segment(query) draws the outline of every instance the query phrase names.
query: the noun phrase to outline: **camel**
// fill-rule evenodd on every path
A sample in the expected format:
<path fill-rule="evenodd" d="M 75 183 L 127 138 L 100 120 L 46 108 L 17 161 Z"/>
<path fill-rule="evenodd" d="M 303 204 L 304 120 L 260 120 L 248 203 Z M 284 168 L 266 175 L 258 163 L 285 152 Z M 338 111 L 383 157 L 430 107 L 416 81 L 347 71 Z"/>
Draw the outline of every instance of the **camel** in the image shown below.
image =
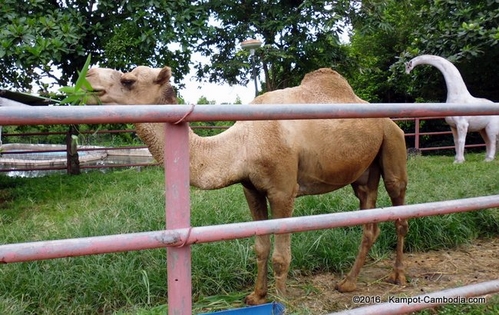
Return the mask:
<path fill-rule="evenodd" d="M 499 132 L 499 116 L 449 116 L 444 119 L 450 127 L 452 132 L 456 153 L 454 163 L 461 163 L 465 162 L 464 153 L 465 140 L 468 131 L 478 131 L 486 144 L 486 154 L 485 161 L 488 162 L 494 160 L 496 151 L 497 139 Z M 420 64 L 428 64 L 433 66 L 440 70 L 444 77 L 447 89 L 447 96 L 446 103 L 474 104 L 489 103 L 493 102 L 483 98 L 477 98 L 471 95 L 466 86 L 458 69 L 451 62 L 444 58 L 433 55 L 421 55 L 412 59 L 406 63 L 406 73 L 409 73 L 416 66 Z"/>
<path fill-rule="evenodd" d="M 352 186 L 362 209 L 375 208 L 379 182 L 381 175 L 393 206 L 403 205 L 407 186 L 406 148 L 403 131 L 389 118 L 367 119 L 278 120 L 262 121 L 239 121 L 221 134 L 210 137 L 200 137 L 190 130 L 190 184 L 201 189 L 218 189 L 237 183 L 241 183 L 253 220 L 269 220 L 268 200 L 271 218 L 286 218 L 292 216 L 295 198 L 301 196 L 327 193 L 348 185 Z M 175 95 L 169 81 L 172 69 L 165 67 L 161 69 L 140 66 L 130 72 L 122 74 L 110 69 L 90 69 L 87 78 L 103 104 L 176 104 Z M 355 95 L 347 81 L 332 69 L 320 69 L 306 75 L 300 86 L 266 93 L 257 97 L 252 104 L 279 103 L 356 103 L 365 102 Z M 246 303 L 252 305 L 265 303 L 268 289 L 267 278 L 271 242 L 268 236 L 256 236 L 257 277 L 254 291 L 244 299 Z M 363 225 L 363 234 L 357 257 L 351 270 L 335 287 L 342 292 L 350 292 L 355 290 L 358 275 L 369 251 L 380 232 L 377 223 Z M 286 293 L 286 281 L 291 259 L 290 234 L 274 236 L 274 248 L 272 259 L 277 293 L 283 297 Z M 138 134 L 148 145 L 154 157 L 163 162 L 164 124 L 136 124 Z M 394 268 L 388 280 L 393 283 L 406 284 L 403 262 L 404 238 L 408 230 L 407 220 L 395 220 L 397 235 L 396 258 Z"/>

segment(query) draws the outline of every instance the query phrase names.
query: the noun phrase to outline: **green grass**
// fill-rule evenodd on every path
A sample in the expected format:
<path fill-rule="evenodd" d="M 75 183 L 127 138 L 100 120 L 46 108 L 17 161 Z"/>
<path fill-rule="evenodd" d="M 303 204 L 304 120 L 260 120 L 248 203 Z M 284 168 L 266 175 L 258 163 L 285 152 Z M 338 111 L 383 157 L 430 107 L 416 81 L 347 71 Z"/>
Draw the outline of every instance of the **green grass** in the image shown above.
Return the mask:
<path fill-rule="evenodd" d="M 157 230 L 165 228 L 163 169 L 151 167 L 138 171 L 134 169 L 106 173 L 92 172 L 77 176 L 57 175 L 31 179 L 0 176 L 0 239 L 3 244 L 22 242 Z M 165 249 L 132 252 L 0 265 L 0 314 L 114 314 L 118 315 L 145 314 L 164 314 L 167 293 Z M 193 293 L 195 311 L 240 306 L 241 299 L 251 290 L 256 270 L 252 238 L 193 246 Z M 408 162 L 410 180 L 406 203 L 411 204 L 496 194 L 499 190 L 497 175 L 499 161 L 482 163 L 483 154 L 468 154 L 466 164 L 454 165 L 452 157 L 413 157 Z M 499 235 L 499 216 L 495 209 L 411 220 L 405 251 L 417 251 L 453 247 L 470 241 L 478 237 L 490 237 Z M 293 234 L 293 259 L 291 269 L 304 274 L 324 271 L 335 272 L 348 270 L 355 258 L 361 233 L 361 227 L 346 228 Z M 247 221 L 251 220 L 240 186 L 234 186 L 214 191 L 191 190 L 192 224 L 197 226 Z M 353 210 L 359 208 L 350 186 L 330 194 L 299 198 L 296 203 L 295 215 L 300 216 Z M 382 223 L 382 234 L 370 254 L 376 259 L 391 254 L 396 242 L 393 223 Z M 384 189 L 380 187 L 379 208 L 391 205 Z M 497 304 L 493 304 L 485 307 L 497 309 Z"/>

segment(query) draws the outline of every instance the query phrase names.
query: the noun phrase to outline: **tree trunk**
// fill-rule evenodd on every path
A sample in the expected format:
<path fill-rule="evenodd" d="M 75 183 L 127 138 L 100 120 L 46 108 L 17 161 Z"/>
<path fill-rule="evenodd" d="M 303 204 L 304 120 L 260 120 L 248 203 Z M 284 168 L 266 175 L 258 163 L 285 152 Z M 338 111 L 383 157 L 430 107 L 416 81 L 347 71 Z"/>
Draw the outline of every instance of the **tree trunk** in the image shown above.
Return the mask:
<path fill-rule="evenodd" d="M 79 158 L 77 150 L 77 143 L 76 139 L 73 139 L 73 136 L 77 137 L 77 129 L 75 125 L 70 125 L 68 131 L 66 135 L 67 157 L 67 173 L 71 175 L 77 175 L 81 174 L 80 167 Z"/>

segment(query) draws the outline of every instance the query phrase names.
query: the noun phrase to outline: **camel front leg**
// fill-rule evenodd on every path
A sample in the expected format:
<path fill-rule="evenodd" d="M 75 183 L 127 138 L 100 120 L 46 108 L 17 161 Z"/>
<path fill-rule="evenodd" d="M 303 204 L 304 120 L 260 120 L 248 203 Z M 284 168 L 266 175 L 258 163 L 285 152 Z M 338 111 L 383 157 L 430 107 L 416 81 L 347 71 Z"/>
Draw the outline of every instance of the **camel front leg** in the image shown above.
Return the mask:
<path fill-rule="evenodd" d="M 274 236 L 274 249 L 272 257 L 274 275 L 277 294 L 281 296 L 285 296 L 287 292 L 286 287 L 287 278 L 291 261 L 291 234 L 278 234 Z M 268 197 L 273 219 L 284 218 L 288 218 L 292 216 L 295 198 L 298 188 L 297 184 L 293 187 L 288 187 L 287 189 L 283 189 L 284 191 L 289 190 L 289 192 L 281 192 L 271 193 Z"/>
<path fill-rule="evenodd" d="M 257 274 L 254 291 L 245 298 L 245 303 L 249 305 L 256 305 L 265 303 L 268 289 L 268 280 L 267 276 L 268 270 L 268 259 L 270 254 L 271 244 L 269 235 L 265 235 L 261 236 L 256 236 L 255 245 L 255 251 L 257 259 Z M 254 220 L 264 220 L 268 219 L 268 211 L 265 196 L 254 189 L 244 187 L 244 193 L 252 216 Z"/>
<path fill-rule="evenodd" d="M 291 234 L 283 234 L 281 235 L 275 235 L 274 240 L 275 240 L 273 257 L 272 257 L 275 282 L 277 294 L 282 297 L 286 296 L 287 292 L 286 285 L 291 259 Z"/>
<path fill-rule="evenodd" d="M 464 154 L 465 142 L 468 128 L 468 124 L 466 123 L 459 123 L 455 127 L 451 127 L 451 129 L 453 136 L 455 147 L 456 154 L 455 157 L 454 163 L 462 163 L 465 161 Z"/>
<path fill-rule="evenodd" d="M 269 235 L 264 235 L 262 236 L 256 236 L 255 245 L 255 250 L 257 258 L 257 274 L 254 291 L 249 295 L 245 299 L 245 303 L 249 305 L 256 305 L 266 303 L 266 299 L 268 288 L 268 279 L 267 275 L 268 271 L 268 259 L 270 251 L 271 246 L 270 237 Z"/>

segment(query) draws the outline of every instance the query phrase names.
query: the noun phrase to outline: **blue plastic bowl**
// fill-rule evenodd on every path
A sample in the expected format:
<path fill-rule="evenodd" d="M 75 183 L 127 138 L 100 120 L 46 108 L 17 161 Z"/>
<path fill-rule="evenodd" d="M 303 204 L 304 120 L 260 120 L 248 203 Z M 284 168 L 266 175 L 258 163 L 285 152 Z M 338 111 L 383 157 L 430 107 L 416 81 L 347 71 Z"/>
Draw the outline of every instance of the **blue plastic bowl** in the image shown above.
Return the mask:
<path fill-rule="evenodd" d="M 242 308 L 229 310 L 219 311 L 211 313 L 204 313 L 198 315 L 212 315 L 210 314 L 217 315 L 284 315 L 285 306 L 280 303 L 272 302 L 274 303 L 269 303 L 260 305 L 244 307 Z"/>

